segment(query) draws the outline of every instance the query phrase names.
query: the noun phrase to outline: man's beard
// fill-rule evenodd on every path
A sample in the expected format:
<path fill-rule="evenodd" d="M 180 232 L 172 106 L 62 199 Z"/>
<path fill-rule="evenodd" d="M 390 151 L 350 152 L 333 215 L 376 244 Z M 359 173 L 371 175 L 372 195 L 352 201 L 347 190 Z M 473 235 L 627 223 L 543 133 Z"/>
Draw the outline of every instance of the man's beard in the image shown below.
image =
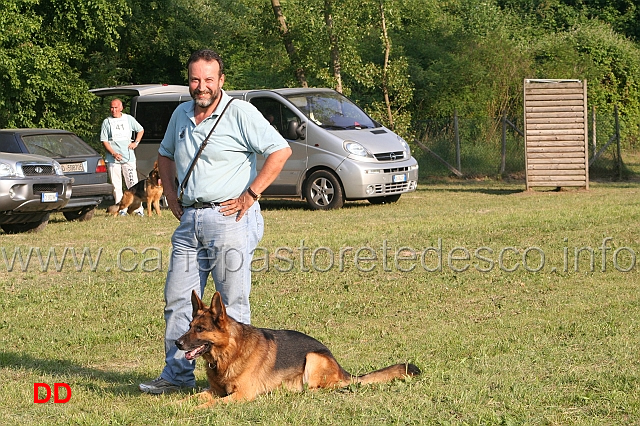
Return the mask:
<path fill-rule="evenodd" d="M 208 89 L 204 90 L 195 89 L 190 93 L 195 102 L 197 106 L 203 108 L 207 108 L 215 102 L 218 98 L 220 94 L 220 90 L 213 91 Z M 208 94 L 211 95 L 207 98 L 198 98 L 198 94 Z"/>

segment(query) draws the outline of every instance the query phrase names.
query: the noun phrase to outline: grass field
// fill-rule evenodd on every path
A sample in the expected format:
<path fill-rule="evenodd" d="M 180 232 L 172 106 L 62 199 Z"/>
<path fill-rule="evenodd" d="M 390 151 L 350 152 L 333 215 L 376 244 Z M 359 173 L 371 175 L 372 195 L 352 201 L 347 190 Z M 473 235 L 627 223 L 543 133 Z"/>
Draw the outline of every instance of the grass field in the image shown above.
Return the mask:
<path fill-rule="evenodd" d="M 422 182 L 417 192 L 403 196 L 397 204 L 376 206 L 350 202 L 340 211 L 320 212 L 306 210 L 302 201 L 263 201 L 266 231 L 255 259 L 252 304 L 254 326 L 297 329 L 324 342 L 348 371 L 358 374 L 407 360 L 418 365 L 424 374 L 414 379 L 381 385 L 294 394 L 279 390 L 250 402 L 199 411 L 175 403 L 185 395 L 151 396 L 139 394 L 137 383 L 157 377 L 163 365 L 163 288 L 170 250 L 170 237 L 177 223 L 167 210 L 161 218 L 113 218 L 101 213 L 88 223 L 69 223 L 57 215 L 40 234 L 0 235 L 0 376 L 0 424 L 360 424 L 628 424 L 640 422 L 640 300 L 638 264 L 640 249 L 640 186 L 636 183 L 592 183 L 589 191 L 576 190 L 523 192 L 524 182 L 464 181 Z M 34 383 L 67 383 L 73 394 L 68 404 L 34 403 Z M 197 367 L 198 386 L 205 388 L 204 367 Z M 204 297 L 209 302 L 213 288 L 209 285 Z"/>

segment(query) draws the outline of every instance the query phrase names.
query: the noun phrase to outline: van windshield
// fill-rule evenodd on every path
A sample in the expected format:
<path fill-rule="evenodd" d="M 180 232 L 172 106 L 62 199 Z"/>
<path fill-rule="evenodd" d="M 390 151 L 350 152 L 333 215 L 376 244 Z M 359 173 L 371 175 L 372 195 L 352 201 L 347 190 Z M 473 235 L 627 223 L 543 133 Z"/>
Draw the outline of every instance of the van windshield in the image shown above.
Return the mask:
<path fill-rule="evenodd" d="M 322 127 L 331 130 L 362 129 L 380 127 L 380 125 L 372 119 L 363 111 L 346 97 L 337 92 L 306 92 L 303 94 L 295 94 L 286 96 L 288 100 L 296 106 L 310 120 Z"/>

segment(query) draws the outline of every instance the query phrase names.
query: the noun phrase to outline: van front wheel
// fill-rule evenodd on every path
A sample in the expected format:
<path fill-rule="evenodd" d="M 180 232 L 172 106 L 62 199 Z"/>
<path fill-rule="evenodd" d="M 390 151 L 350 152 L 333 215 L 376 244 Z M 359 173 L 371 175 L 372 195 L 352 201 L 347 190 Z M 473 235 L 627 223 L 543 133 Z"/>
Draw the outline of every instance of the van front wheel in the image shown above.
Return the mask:
<path fill-rule="evenodd" d="M 342 207 L 344 203 L 344 196 L 342 188 L 338 179 L 334 174 L 326 170 L 319 170 L 312 173 L 305 182 L 304 191 L 304 195 L 307 202 L 310 207 L 315 210 L 324 210 L 337 209 Z"/>

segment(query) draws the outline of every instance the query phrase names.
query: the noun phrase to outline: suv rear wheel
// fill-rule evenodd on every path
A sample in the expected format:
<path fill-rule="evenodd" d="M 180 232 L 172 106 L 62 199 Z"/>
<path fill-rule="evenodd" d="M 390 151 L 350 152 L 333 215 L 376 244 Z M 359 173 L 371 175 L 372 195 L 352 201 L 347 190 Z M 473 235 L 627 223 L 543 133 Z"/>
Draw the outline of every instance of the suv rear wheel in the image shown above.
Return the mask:
<path fill-rule="evenodd" d="M 89 206 L 77 211 L 69 211 L 63 212 L 64 217 L 69 221 L 73 221 L 76 220 L 81 222 L 83 221 L 87 221 L 93 218 L 96 210 L 96 206 Z"/>
<path fill-rule="evenodd" d="M 345 201 L 343 191 L 340 183 L 338 179 L 334 174 L 327 170 L 317 170 L 310 175 L 307 179 L 304 186 L 304 196 L 309 206 L 315 210 L 324 210 L 337 209 L 342 207 Z"/>

